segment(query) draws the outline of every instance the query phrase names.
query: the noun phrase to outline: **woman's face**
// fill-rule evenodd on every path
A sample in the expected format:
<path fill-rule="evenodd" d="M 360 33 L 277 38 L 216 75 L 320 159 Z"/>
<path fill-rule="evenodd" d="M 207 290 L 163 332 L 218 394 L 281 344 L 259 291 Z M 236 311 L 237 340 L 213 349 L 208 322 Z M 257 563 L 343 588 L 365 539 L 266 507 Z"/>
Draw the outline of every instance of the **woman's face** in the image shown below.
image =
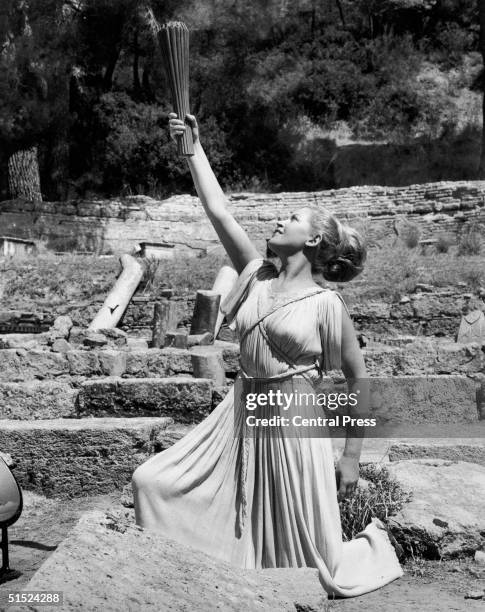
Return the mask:
<path fill-rule="evenodd" d="M 268 242 L 268 245 L 275 254 L 290 254 L 302 250 L 306 246 L 315 246 L 318 242 L 313 240 L 315 237 L 311 222 L 312 212 L 309 208 L 303 207 L 292 212 L 287 219 L 278 219 L 276 228 Z"/>

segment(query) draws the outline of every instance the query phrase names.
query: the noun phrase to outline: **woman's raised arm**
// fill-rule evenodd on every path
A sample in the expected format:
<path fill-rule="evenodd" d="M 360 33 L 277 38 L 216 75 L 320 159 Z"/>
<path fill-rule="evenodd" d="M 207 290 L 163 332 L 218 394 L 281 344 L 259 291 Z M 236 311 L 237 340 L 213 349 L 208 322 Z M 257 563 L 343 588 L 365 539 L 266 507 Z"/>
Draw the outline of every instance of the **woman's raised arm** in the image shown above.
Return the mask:
<path fill-rule="evenodd" d="M 214 174 L 200 142 L 198 126 L 195 117 L 188 114 L 186 118 L 192 131 L 194 144 L 194 155 L 188 157 L 189 166 L 197 192 L 205 211 L 235 268 L 239 275 L 250 261 L 261 256 L 244 229 L 240 225 L 226 207 L 226 198 Z M 177 118 L 177 114 L 171 113 L 169 116 L 170 134 L 175 141 L 187 128 L 183 121 Z"/>

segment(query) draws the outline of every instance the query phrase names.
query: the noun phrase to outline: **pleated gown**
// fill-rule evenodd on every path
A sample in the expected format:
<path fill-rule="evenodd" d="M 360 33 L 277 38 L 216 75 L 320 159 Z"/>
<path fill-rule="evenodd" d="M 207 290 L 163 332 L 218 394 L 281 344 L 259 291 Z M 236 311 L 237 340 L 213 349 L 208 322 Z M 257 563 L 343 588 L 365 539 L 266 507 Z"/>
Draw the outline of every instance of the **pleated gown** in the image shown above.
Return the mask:
<path fill-rule="evenodd" d="M 404 574 L 382 522 L 376 519 L 350 541 L 343 543 L 338 502 L 331 437 L 284 437 L 272 436 L 253 438 L 238 436 L 245 414 L 240 399 L 239 385 L 235 384 L 210 415 L 170 448 L 153 456 L 135 470 L 132 481 L 137 524 L 242 568 L 307 567 L 318 568 L 320 582 L 329 596 L 350 597 L 376 590 Z M 222 307 L 230 326 L 236 329 L 241 340 L 239 378 L 270 378 L 287 389 L 301 389 L 301 380 L 318 382 L 320 369 L 328 370 L 340 368 L 342 308 L 346 306 L 337 291 L 312 288 L 292 294 L 273 293 L 270 282 L 279 272 L 269 260 L 255 259 L 248 263 Z"/>

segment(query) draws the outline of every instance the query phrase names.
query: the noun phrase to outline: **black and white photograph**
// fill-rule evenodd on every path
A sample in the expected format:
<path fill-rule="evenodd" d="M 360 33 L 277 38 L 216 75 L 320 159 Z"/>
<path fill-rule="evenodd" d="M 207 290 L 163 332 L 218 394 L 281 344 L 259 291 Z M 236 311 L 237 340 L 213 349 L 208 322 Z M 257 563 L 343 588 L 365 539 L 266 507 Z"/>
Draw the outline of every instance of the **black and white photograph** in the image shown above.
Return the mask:
<path fill-rule="evenodd" d="M 193 612 L 479 612 L 485 604 L 485 0 L 0 0 L 0 612 Z"/>

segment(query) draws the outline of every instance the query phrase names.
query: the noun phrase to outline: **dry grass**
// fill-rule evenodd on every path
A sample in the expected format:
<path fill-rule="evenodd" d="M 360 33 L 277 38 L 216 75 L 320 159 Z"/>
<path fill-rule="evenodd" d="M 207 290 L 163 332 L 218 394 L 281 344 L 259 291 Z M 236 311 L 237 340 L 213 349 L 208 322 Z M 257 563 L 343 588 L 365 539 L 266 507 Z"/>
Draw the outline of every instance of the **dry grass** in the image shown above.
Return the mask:
<path fill-rule="evenodd" d="M 369 483 L 366 487 L 359 486 L 353 496 L 340 502 L 340 508 L 343 536 L 344 540 L 350 540 L 359 533 L 371 522 L 371 518 L 376 517 L 386 523 L 389 516 L 395 515 L 411 499 L 411 495 L 402 489 L 398 482 L 390 476 L 389 472 L 385 467 L 373 464 L 360 467 L 361 477 Z"/>
<path fill-rule="evenodd" d="M 327 287 L 340 289 L 346 299 L 362 302 L 380 300 L 391 302 L 414 290 L 417 283 L 431 284 L 436 287 L 455 286 L 459 283 L 466 283 L 466 288 L 460 287 L 462 291 L 477 291 L 485 282 L 485 254 L 458 256 L 458 245 L 450 246 L 447 252 L 431 252 L 424 254 L 413 248 L 408 248 L 403 240 L 390 237 L 370 247 L 364 273 L 354 282 L 338 285 L 324 282 Z M 35 256 L 28 256 L 18 259 L 0 259 L 0 274 L 3 293 L 1 297 L 2 308 L 19 309 L 51 308 L 66 302 L 83 302 L 103 300 L 120 271 L 119 258 L 75 254 L 58 256 L 48 252 Z M 171 288 L 181 291 L 193 291 L 210 288 L 220 267 L 230 261 L 222 253 L 214 253 L 204 257 L 178 257 L 172 260 L 145 260 L 146 273 L 136 293 L 154 298 L 162 289 Z"/>
<path fill-rule="evenodd" d="M 460 238 L 458 246 L 458 255 L 464 256 L 477 255 L 481 252 L 481 234 L 480 230 L 475 228 L 472 226 L 468 231 L 464 233 Z"/>
<path fill-rule="evenodd" d="M 368 301 L 378 299 L 392 301 L 414 290 L 417 283 L 423 283 L 439 287 L 452 286 L 459 287 L 458 283 L 466 283 L 469 288 L 460 290 L 475 291 L 484 279 L 478 272 L 485 269 L 485 254 L 458 256 L 458 247 L 451 244 L 446 252 L 440 252 L 436 249 L 423 254 L 416 249 L 409 249 L 402 240 L 390 237 L 369 251 L 364 272 L 358 277 L 357 282 L 340 285 L 345 296 L 352 297 L 359 301 Z"/>
<path fill-rule="evenodd" d="M 2 308 L 21 309 L 51 307 L 68 301 L 79 302 L 93 300 L 100 296 L 105 296 L 120 270 L 120 266 L 117 258 L 80 255 L 73 255 L 56 256 L 52 253 L 36 256 L 28 256 L 17 259 L 0 259 L 0 274 L 5 278 L 3 291 Z"/>

